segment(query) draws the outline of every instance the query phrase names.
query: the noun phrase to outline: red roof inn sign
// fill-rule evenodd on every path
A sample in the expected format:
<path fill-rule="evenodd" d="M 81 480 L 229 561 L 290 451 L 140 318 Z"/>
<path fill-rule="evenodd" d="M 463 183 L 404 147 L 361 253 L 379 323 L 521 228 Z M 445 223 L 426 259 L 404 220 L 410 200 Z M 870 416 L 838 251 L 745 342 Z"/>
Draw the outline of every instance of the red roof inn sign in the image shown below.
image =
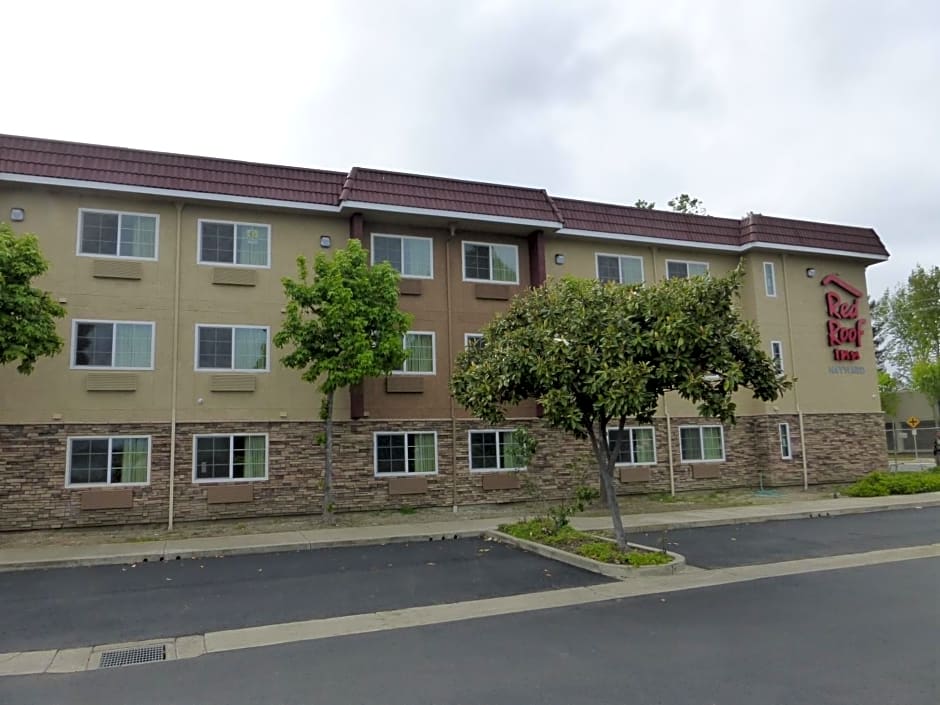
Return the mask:
<path fill-rule="evenodd" d="M 833 360 L 840 362 L 860 361 L 860 350 L 866 319 L 859 318 L 859 300 L 863 296 L 863 292 L 830 273 L 820 281 L 823 286 L 834 285 L 825 294 L 825 301 L 828 318 L 827 325 L 827 343 L 833 354 Z"/>

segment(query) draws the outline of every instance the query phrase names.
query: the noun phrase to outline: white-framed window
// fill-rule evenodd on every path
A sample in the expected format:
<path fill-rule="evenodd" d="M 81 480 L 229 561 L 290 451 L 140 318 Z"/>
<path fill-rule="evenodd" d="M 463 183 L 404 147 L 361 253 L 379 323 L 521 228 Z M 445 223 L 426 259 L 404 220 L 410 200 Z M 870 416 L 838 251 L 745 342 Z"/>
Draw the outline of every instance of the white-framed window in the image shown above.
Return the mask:
<path fill-rule="evenodd" d="M 519 448 L 513 437 L 515 430 L 477 430 L 468 432 L 469 446 L 469 462 L 471 472 L 504 471 L 525 469 L 525 463 Z"/>
<path fill-rule="evenodd" d="M 155 326 L 152 322 L 86 320 L 72 320 L 72 368 L 128 370 L 153 370 Z"/>
<path fill-rule="evenodd" d="M 482 347 L 484 339 L 483 333 L 464 333 L 464 345 L 465 349 L 469 349 L 471 347 Z"/>
<path fill-rule="evenodd" d="M 686 278 L 708 274 L 709 266 L 707 262 L 688 261 L 670 260 L 666 260 L 666 274 L 668 279 L 677 278 Z"/>
<path fill-rule="evenodd" d="M 199 219 L 198 224 L 198 262 L 202 264 L 270 268 L 270 250 L 271 242 L 270 225 L 227 221 L 205 220 Z"/>
<path fill-rule="evenodd" d="M 771 357 L 779 375 L 784 373 L 783 346 L 781 341 L 774 340 L 770 342 L 771 352 Z"/>
<path fill-rule="evenodd" d="M 206 435 L 198 434 L 193 437 L 194 448 L 193 457 L 193 482 L 217 482 L 251 480 L 266 480 L 268 476 L 268 434 L 232 434 Z"/>
<path fill-rule="evenodd" d="M 647 426 L 643 427 L 625 427 L 622 432 L 621 448 L 614 462 L 618 465 L 644 465 L 656 463 L 655 436 L 653 427 Z M 607 429 L 609 445 L 612 451 L 620 434 L 619 429 Z"/>
<path fill-rule="evenodd" d="M 471 242 L 464 241 L 463 246 L 463 272 L 465 281 L 488 282 L 519 284 L 519 262 L 518 247 L 514 245 L 495 244 Z"/>
<path fill-rule="evenodd" d="M 79 209 L 77 254 L 82 256 L 111 257 L 131 259 L 154 260 L 158 258 L 159 215 L 150 214 L 88 209 Z"/>
<path fill-rule="evenodd" d="M 698 462 L 724 461 L 723 426 L 679 426 L 680 438 L 680 451 L 681 463 Z"/>
<path fill-rule="evenodd" d="M 150 479 L 150 458 L 151 436 L 83 436 L 68 438 L 66 481 L 66 487 L 78 487 L 116 485 L 147 485 Z"/>
<path fill-rule="evenodd" d="M 196 324 L 196 344 L 195 369 L 202 371 L 224 371 L 265 372 L 269 370 L 268 352 L 269 348 L 269 328 L 265 326 L 243 326 Z"/>
<path fill-rule="evenodd" d="M 423 431 L 419 432 L 374 432 L 374 476 L 386 476 L 420 474 L 434 474 L 438 473 L 437 460 L 437 434 L 433 431 Z"/>
<path fill-rule="evenodd" d="M 777 295 L 775 275 L 775 266 L 773 262 L 763 262 L 763 267 L 765 286 L 765 292 L 767 297 L 776 297 Z"/>
<path fill-rule="evenodd" d="M 789 423 L 780 423 L 778 426 L 780 445 L 781 457 L 783 459 L 792 459 L 792 451 Z"/>
<path fill-rule="evenodd" d="M 371 252 L 372 264 L 387 262 L 405 278 L 433 279 L 433 242 L 432 238 L 374 233 L 371 237 Z"/>
<path fill-rule="evenodd" d="M 596 253 L 596 271 L 598 280 L 602 282 L 612 282 L 620 284 L 634 284 L 643 283 L 644 279 L 643 257 Z"/>
<path fill-rule="evenodd" d="M 431 375 L 435 374 L 436 366 L 435 362 L 436 356 L 435 333 L 424 331 L 408 331 L 403 337 L 403 349 L 409 353 L 402 366 L 399 370 L 394 371 L 394 374 L 416 374 Z"/>

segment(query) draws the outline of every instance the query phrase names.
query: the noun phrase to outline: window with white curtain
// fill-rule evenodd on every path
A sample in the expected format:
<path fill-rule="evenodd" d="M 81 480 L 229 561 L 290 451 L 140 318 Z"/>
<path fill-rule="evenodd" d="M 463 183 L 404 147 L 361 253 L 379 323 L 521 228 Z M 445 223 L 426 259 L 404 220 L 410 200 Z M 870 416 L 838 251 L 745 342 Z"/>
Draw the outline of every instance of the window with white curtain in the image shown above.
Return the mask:
<path fill-rule="evenodd" d="M 469 449 L 470 471 L 475 472 L 512 470 L 520 470 L 525 468 L 525 459 L 522 454 L 522 450 L 515 441 L 514 430 L 482 430 L 469 432 Z"/>
<path fill-rule="evenodd" d="M 408 356 L 400 368 L 394 372 L 401 374 L 435 374 L 435 334 L 432 332 L 410 331 L 403 336 L 403 347 Z"/>
<path fill-rule="evenodd" d="M 83 255 L 137 259 L 157 259 L 158 224 L 160 219 L 154 214 L 146 214 L 79 209 L 79 235 L 78 254 Z"/>
<path fill-rule="evenodd" d="M 151 322 L 131 322 L 74 320 L 72 328 L 72 367 L 80 368 L 144 370 L 153 369 L 153 349 L 155 324 Z"/>
<path fill-rule="evenodd" d="M 227 434 L 223 435 L 194 435 L 194 466 L 193 477 L 194 481 L 259 480 L 267 479 L 268 472 L 267 453 L 268 438 L 266 434 Z"/>
<path fill-rule="evenodd" d="M 372 234 L 372 264 L 387 262 L 405 278 L 433 278 L 433 242 L 431 238 L 398 235 Z"/>
<path fill-rule="evenodd" d="M 196 370 L 268 371 L 268 327 L 256 326 L 222 326 L 196 324 Z"/>
<path fill-rule="evenodd" d="M 635 284 L 644 282 L 643 261 L 641 257 L 622 255 L 598 254 L 596 256 L 596 266 L 598 279 L 602 282 L 612 282 L 620 284 Z"/>
<path fill-rule="evenodd" d="M 619 452 L 615 461 L 616 465 L 655 464 L 656 460 L 655 453 L 654 428 L 648 427 L 625 427 L 621 433 L 618 429 L 608 429 L 608 444 L 613 451 L 618 438 L 621 439 Z"/>
<path fill-rule="evenodd" d="M 773 262 L 764 262 L 763 266 L 765 285 L 765 292 L 768 297 L 776 297 L 777 295 L 775 275 L 775 266 Z"/>
<path fill-rule="evenodd" d="M 68 452 L 66 486 L 147 484 L 149 480 L 150 458 L 150 446 L 151 440 L 149 436 L 133 437 L 116 436 L 112 437 L 103 436 L 99 437 L 69 437 L 68 442 Z"/>
<path fill-rule="evenodd" d="M 199 262 L 203 264 L 219 264 L 255 267 L 268 267 L 270 256 L 270 226 L 265 224 L 240 223 L 236 222 L 199 220 Z"/>
<path fill-rule="evenodd" d="M 792 459 L 792 453 L 789 423 L 780 423 L 778 427 L 779 433 L 781 456 L 782 459 Z"/>
<path fill-rule="evenodd" d="M 374 436 L 374 475 L 396 475 L 437 473 L 437 437 L 435 432 L 376 432 Z"/>
<path fill-rule="evenodd" d="M 771 357 L 778 374 L 784 374 L 783 347 L 783 342 L 774 340 L 776 341 L 771 341 Z"/>

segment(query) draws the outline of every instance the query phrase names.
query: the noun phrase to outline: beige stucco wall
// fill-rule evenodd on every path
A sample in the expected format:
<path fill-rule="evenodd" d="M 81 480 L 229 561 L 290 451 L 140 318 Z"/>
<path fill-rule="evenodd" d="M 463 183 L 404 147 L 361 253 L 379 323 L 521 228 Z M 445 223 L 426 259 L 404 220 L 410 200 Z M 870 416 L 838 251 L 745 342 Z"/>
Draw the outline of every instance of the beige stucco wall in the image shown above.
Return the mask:
<path fill-rule="evenodd" d="M 159 198 L 141 198 L 80 190 L 3 185 L 0 189 L 0 213 L 7 215 L 12 206 L 26 209 L 26 221 L 12 224 L 17 232 L 37 233 L 51 269 L 38 283 L 66 305 L 68 314 L 57 326 L 66 344 L 61 355 L 40 361 L 31 377 L 20 376 L 10 365 L 0 370 L 0 423 L 114 421 L 147 422 L 168 420 L 170 412 L 177 214 L 175 203 Z M 296 274 L 296 255 L 316 256 L 321 234 L 332 236 L 332 250 L 345 245 L 349 226 L 344 218 L 266 209 L 226 207 L 210 204 L 184 203 L 180 224 L 180 252 L 181 306 L 179 322 L 178 411 L 180 421 L 312 419 L 319 413 L 319 398 L 312 386 L 301 381 L 298 373 L 280 366 L 282 352 L 272 347 L 269 352 L 270 372 L 258 373 L 256 392 L 210 393 L 209 373 L 194 371 L 196 323 L 268 325 L 271 337 L 280 325 L 284 298 L 279 279 Z M 86 370 L 70 369 L 73 319 L 151 321 L 155 323 L 154 370 L 133 372 L 139 382 L 135 392 L 86 392 Z M 102 279 L 91 276 L 95 257 L 77 256 L 79 208 L 154 214 L 159 216 L 158 261 L 141 261 L 141 280 Z M 212 266 L 197 264 L 197 222 L 200 218 L 270 224 L 271 268 L 257 270 L 257 286 L 231 286 L 211 284 Z M 336 418 L 348 418 L 348 396 L 339 395 Z"/>

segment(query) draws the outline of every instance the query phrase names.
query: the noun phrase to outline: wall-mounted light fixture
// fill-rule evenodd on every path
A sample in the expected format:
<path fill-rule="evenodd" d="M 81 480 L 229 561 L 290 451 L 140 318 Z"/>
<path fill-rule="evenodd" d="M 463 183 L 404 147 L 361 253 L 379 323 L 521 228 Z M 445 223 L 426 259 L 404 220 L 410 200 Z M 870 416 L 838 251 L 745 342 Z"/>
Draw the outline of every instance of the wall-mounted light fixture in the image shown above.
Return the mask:
<path fill-rule="evenodd" d="M 14 222 L 20 222 L 25 220 L 25 209 L 17 207 L 10 208 L 10 220 Z"/>
<path fill-rule="evenodd" d="M 554 261 L 556 265 L 561 265 L 565 264 L 566 259 L 564 254 L 560 253 L 554 254 Z"/>
<path fill-rule="evenodd" d="M 329 248 L 331 245 L 331 236 L 327 235 L 322 235 L 320 238 L 320 246 L 323 248 Z"/>
<path fill-rule="evenodd" d="M 806 269 L 806 275 L 808 278 L 812 278 L 816 276 L 816 269 L 811 267 Z"/>

